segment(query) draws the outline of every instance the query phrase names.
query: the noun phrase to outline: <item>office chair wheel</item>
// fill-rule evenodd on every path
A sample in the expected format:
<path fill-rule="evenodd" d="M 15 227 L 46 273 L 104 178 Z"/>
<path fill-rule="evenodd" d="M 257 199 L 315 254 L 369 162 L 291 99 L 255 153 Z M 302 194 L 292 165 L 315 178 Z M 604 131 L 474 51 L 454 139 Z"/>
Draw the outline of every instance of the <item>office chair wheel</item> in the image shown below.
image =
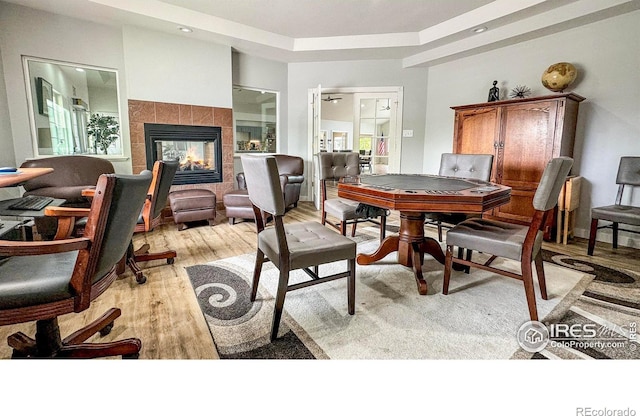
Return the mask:
<path fill-rule="evenodd" d="M 141 273 L 136 273 L 136 282 L 139 284 L 144 284 L 147 280 L 146 276 L 145 276 Z"/>
<path fill-rule="evenodd" d="M 114 323 L 112 322 L 106 326 L 99 331 L 99 333 L 101 336 L 105 336 L 109 334 L 111 331 L 114 325 Z"/>
<path fill-rule="evenodd" d="M 170 264 L 174 264 L 175 260 L 174 258 L 168 258 L 167 260 L 167 264 L 172 265 Z"/>

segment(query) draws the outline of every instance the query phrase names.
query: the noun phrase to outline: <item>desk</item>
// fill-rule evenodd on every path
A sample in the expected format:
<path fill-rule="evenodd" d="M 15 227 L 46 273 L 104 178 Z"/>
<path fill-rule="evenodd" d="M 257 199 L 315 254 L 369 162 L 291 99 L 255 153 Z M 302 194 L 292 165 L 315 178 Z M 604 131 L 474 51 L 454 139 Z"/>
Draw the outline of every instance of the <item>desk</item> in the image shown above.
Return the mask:
<path fill-rule="evenodd" d="M 22 198 L 15 198 L 0 201 L 0 217 L 11 217 L 15 218 L 18 217 L 22 218 L 20 224 L 25 224 L 30 221 L 31 218 L 45 217 L 44 209 L 36 211 L 28 210 L 18 210 L 8 209 L 7 207 L 13 203 L 21 199 Z M 59 206 L 65 203 L 66 199 L 54 199 L 48 206 Z M 25 237 L 28 241 L 33 239 L 30 227 L 27 231 L 25 227 L 26 236 Z M 2 220 L 3 223 L 10 222 Z"/>
<path fill-rule="evenodd" d="M 0 187 L 14 186 L 40 176 L 53 172 L 53 168 L 19 168 L 17 172 L 13 173 L 4 173 L 0 174 Z"/>
<path fill-rule="evenodd" d="M 356 178 L 343 178 L 338 185 L 338 196 L 383 208 L 400 211 L 400 228 L 399 235 L 386 237 L 375 252 L 371 254 L 358 254 L 357 261 L 359 265 L 369 265 L 395 251 L 398 253 L 398 263 L 413 268 L 419 294 L 427 295 L 427 285 L 423 277 L 421 268 L 425 252 L 444 265 L 445 256 L 437 240 L 424 235 L 425 212 L 452 212 L 472 214 L 478 214 L 510 202 L 511 188 L 504 186 L 477 180 L 428 175 L 387 174 L 389 175 L 369 175 Z"/>

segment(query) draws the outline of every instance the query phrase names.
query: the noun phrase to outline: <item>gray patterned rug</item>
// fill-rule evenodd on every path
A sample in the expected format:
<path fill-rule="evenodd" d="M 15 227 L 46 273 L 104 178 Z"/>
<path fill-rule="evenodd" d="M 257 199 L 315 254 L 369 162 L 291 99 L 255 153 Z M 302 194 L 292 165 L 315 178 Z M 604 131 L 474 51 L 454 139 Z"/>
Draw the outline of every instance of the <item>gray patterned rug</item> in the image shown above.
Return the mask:
<path fill-rule="evenodd" d="M 273 310 L 273 295 L 278 270 L 270 264 L 264 267 L 258 299 L 253 303 L 248 300 L 254 255 L 250 254 L 186 268 L 221 357 L 241 359 L 479 359 L 580 358 L 639 358 L 628 346 L 629 330 L 638 317 L 638 275 L 630 271 L 610 269 L 552 253 L 544 253 L 550 301 L 538 300 L 539 313 L 545 323 L 575 325 L 593 321 L 602 335 L 607 327 L 627 336 L 626 348 L 598 348 L 575 346 L 549 346 L 541 352 L 528 353 L 520 347 L 516 335 L 518 328 L 529 318 L 521 282 L 477 270 L 470 275 L 453 274 L 450 295 L 441 295 L 442 266 L 432 260 L 425 259 L 424 273 L 430 287 L 428 296 L 418 296 L 411 270 L 395 264 L 394 254 L 374 265 L 358 266 L 358 285 L 356 291 L 356 314 L 351 316 L 346 313 L 346 282 L 340 280 L 287 294 L 280 337 L 271 344 L 268 338 Z M 359 252 L 371 252 L 378 244 L 374 241 L 359 243 Z"/>

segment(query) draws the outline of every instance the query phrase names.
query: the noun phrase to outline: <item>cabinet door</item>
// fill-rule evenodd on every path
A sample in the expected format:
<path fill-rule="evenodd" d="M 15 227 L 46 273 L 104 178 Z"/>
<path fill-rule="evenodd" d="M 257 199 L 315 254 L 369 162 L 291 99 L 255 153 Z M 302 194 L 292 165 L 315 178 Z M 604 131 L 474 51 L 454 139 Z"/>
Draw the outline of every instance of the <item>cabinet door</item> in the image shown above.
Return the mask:
<path fill-rule="evenodd" d="M 495 155 L 498 141 L 499 126 L 498 107 L 487 107 L 482 109 L 463 110 L 456 112 L 454 131 L 454 141 L 453 152 L 465 154 L 491 154 Z M 492 169 L 492 180 L 495 180 L 497 158 L 494 156 L 494 165 Z"/>
<path fill-rule="evenodd" d="M 500 217 L 529 222 L 534 212 L 532 204 L 533 198 L 545 167 L 553 155 L 557 105 L 557 100 L 544 101 L 525 103 L 517 105 L 510 105 L 502 107 L 500 140 L 498 144 L 501 163 L 501 168 L 499 174 L 499 182 L 512 188 L 511 202 L 497 209 Z"/>

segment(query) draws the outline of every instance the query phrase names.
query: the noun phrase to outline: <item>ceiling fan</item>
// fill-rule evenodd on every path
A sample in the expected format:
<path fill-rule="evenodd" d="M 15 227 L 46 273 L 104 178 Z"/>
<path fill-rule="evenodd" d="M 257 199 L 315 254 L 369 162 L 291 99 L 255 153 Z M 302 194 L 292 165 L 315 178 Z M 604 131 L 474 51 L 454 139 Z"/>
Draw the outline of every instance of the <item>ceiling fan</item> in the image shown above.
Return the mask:
<path fill-rule="evenodd" d="M 340 97 L 332 97 L 329 95 L 328 94 L 326 98 L 322 98 L 322 101 L 331 102 L 332 102 L 336 103 L 337 101 L 343 99 Z"/>

